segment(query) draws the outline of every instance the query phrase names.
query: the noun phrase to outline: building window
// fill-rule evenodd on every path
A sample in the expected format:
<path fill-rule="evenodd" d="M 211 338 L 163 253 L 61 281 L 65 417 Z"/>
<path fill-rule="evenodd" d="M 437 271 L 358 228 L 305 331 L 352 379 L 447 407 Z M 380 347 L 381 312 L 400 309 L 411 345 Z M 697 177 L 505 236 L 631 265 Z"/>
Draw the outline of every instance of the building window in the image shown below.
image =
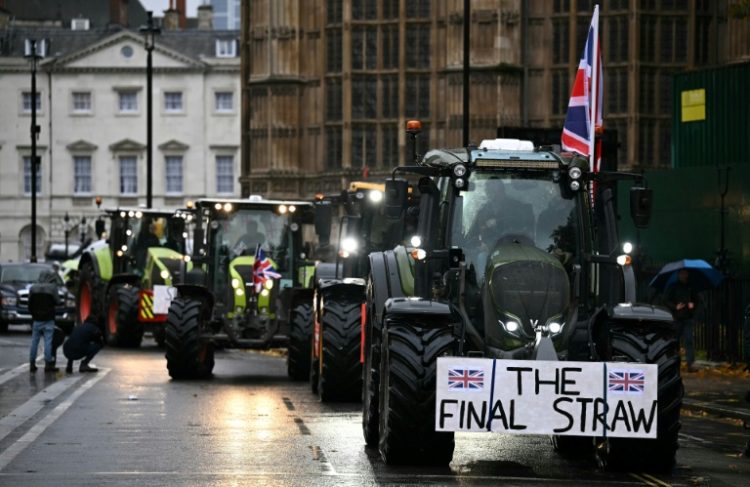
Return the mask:
<path fill-rule="evenodd" d="M 399 61 L 399 29 L 397 25 L 390 25 L 382 27 L 381 42 L 382 46 L 381 48 L 383 69 L 397 69 Z"/>
<path fill-rule="evenodd" d="M 553 9 L 554 13 L 568 13 L 570 9 L 570 0 L 554 0 Z"/>
<path fill-rule="evenodd" d="M 375 20 L 377 17 L 377 13 L 376 0 L 352 0 L 351 6 L 352 10 L 352 20 Z"/>
<path fill-rule="evenodd" d="M 326 7 L 326 14 L 327 24 L 342 24 L 342 18 L 343 0 L 327 0 Z"/>
<path fill-rule="evenodd" d="M 126 90 L 118 92 L 118 105 L 120 113 L 134 113 L 138 111 L 138 106 L 137 91 L 133 90 Z"/>
<path fill-rule="evenodd" d="M 91 96 L 91 92 L 72 92 L 72 107 L 74 113 L 91 113 L 92 109 Z"/>
<path fill-rule="evenodd" d="M 646 69 L 641 69 L 639 84 L 640 93 L 639 96 L 639 111 L 642 113 L 655 113 L 655 81 L 656 75 L 654 70 Z"/>
<path fill-rule="evenodd" d="M 87 195 L 92 193 L 92 167 L 91 156 L 73 156 L 74 170 L 74 194 L 79 195 Z"/>
<path fill-rule="evenodd" d="M 411 24 L 407 26 L 406 57 L 407 66 L 410 68 L 430 68 L 430 26 L 423 24 Z"/>
<path fill-rule="evenodd" d="M 237 43 L 235 39 L 217 39 L 215 47 L 216 57 L 224 58 L 237 57 Z"/>
<path fill-rule="evenodd" d="M 164 92 L 164 108 L 166 112 L 183 112 L 183 96 L 182 92 L 175 91 L 173 92 Z"/>
<path fill-rule="evenodd" d="M 22 92 L 22 111 L 25 113 L 31 113 L 32 109 L 32 99 L 31 92 Z M 41 101 L 41 95 L 38 91 L 36 94 L 36 111 L 40 112 L 42 108 Z"/>
<path fill-rule="evenodd" d="M 604 83 L 607 85 L 606 92 L 609 96 L 604 97 L 606 104 L 606 111 L 609 113 L 626 113 L 628 110 L 628 73 L 627 69 L 621 68 L 616 69 L 607 69 L 604 78 Z"/>
<path fill-rule="evenodd" d="M 376 108 L 377 94 L 376 90 L 377 84 L 377 79 L 372 76 L 356 75 L 352 77 L 352 119 L 371 118 L 376 118 Z"/>
<path fill-rule="evenodd" d="M 608 31 L 609 39 L 608 49 L 606 55 L 609 62 L 628 62 L 629 30 L 628 20 L 626 16 L 617 16 L 609 19 L 608 23 L 609 27 Z"/>
<path fill-rule="evenodd" d="M 655 17 L 651 16 L 642 16 L 640 26 L 640 48 L 639 57 L 641 61 L 650 62 L 655 61 L 655 43 L 656 21 Z"/>
<path fill-rule="evenodd" d="M 137 181 L 137 160 L 136 156 L 119 156 L 120 170 L 120 193 L 123 195 L 136 195 L 138 190 Z"/>
<path fill-rule="evenodd" d="M 390 124 L 386 125 L 382 125 L 381 129 L 382 137 L 382 166 L 389 168 L 398 166 L 399 162 L 398 157 L 398 136 L 399 128 L 397 124 Z"/>
<path fill-rule="evenodd" d="M 234 156 L 222 155 L 224 156 L 216 156 L 216 190 L 218 194 L 234 194 Z"/>
<path fill-rule="evenodd" d="M 382 19 L 399 19 L 399 0 L 382 0 Z"/>
<path fill-rule="evenodd" d="M 369 124 L 352 124 L 352 167 L 371 166 L 376 166 L 376 150 L 377 134 L 375 125 Z"/>
<path fill-rule="evenodd" d="M 326 152 L 327 156 L 326 163 L 326 169 L 337 169 L 341 168 L 342 162 L 342 128 L 339 126 L 332 126 L 330 127 L 326 127 Z"/>
<path fill-rule="evenodd" d="M 408 117 L 429 117 L 430 113 L 430 75 L 407 75 L 406 80 L 406 104 L 405 115 Z"/>
<path fill-rule="evenodd" d="M 567 111 L 567 107 L 570 94 L 567 70 L 557 70 L 552 72 L 552 113 L 555 115 L 564 115 Z"/>
<path fill-rule="evenodd" d="M 32 192 L 32 188 L 31 184 L 32 178 L 31 156 L 23 156 L 24 188 L 24 195 L 29 196 Z M 37 168 L 36 179 L 36 189 L 37 195 L 41 195 L 42 187 L 41 164 L 38 164 Z"/>
<path fill-rule="evenodd" d="M 406 18 L 430 18 L 431 0 L 408 0 L 406 3 Z"/>
<path fill-rule="evenodd" d="M 567 18 L 553 19 L 553 43 L 552 47 L 553 51 L 553 64 L 563 64 L 568 62 L 569 52 L 569 26 Z"/>
<path fill-rule="evenodd" d="M 368 69 L 372 70 L 377 68 L 377 31 L 375 27 L 354 27 L 352 31 L 352 69 Z"/>
<path fill-rule="evenodd" d="M 342 118 L 342 92 L 341 79 L 337 78 L 328 78 L 326 81 L 326 121 L 340 121 Z"/>
<path fill-rule="evenodd" d="M 166 156 L 165 161 L 165 168 L 166 190 L 166 194 L 181 194 L 183 191 L 183 156 Z"/>
<path fill-rule="evenodd" d="M 234 108 L 233 101 L 233 92 L 215 92 L 215 112 L 233 112 Z"/>
<path fill-rule="evenodd" d="M 398 75 L 387 75 L 382 77 L 382 112 L 381 116 L 384 118 L 398 118 L 399 91 L 398 80 Z"/>
<path fill-rule="evenodd" d="M 335 29 L 329 29 L 326 33 L 326 62 L 327 72 L 332 73 L 339 73 L 342 69 L 342 37 L 341 30 Z"/>

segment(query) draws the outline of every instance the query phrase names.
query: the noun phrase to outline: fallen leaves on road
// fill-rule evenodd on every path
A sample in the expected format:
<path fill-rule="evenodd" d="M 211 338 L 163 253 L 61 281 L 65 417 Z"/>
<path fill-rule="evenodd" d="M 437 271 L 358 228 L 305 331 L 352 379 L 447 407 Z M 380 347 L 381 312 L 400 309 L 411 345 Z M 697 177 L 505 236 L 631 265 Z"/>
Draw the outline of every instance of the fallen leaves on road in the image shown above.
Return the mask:
<path fill-rule="evenodd" d="M 706 479 L 704 477 L 698 476 L 693 476 L 695 477 L 691 477 L 687 480 L 689 484 L 696 485 L 703 485 L 706 483 Z"/>
<path fill-rule="evenodd" d="M 682 375 L 688 375 L 699 378 L 704 377 L 720 377 L 743 378 L 750 379 L 750 372 L 745 370 L 745 364 L 739 364 L 723 363 L 715 367 L 701 367 L 695 372 L 688 372 L 687 367 L 683 362 L 681 369 Z"/>

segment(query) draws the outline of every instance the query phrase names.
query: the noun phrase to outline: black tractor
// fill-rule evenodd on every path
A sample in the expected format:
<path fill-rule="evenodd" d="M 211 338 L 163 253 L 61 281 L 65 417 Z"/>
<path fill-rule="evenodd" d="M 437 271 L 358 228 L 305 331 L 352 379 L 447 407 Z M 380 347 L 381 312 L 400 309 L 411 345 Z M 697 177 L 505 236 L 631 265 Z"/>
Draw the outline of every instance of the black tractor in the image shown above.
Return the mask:
<path fill-rule="evenodd" d="M 623 252 L 617 233 L 617 218 L 613 195 L 619 179 L 635 179 L 636 185 L 630 189 L 632 218 L 639 228 L 649 221 L 652 195 L 640 175 L 589 171 L 587 159 L 516 140 L 499 139 L 485 142 L 479 147 L 429 151 L 413 166 L 398 167 L 394 172 L 419 176 L 420 201 L 417 230 L 409 245 L 371 254 L 367 291 L 367 318 L 363 380 L 363 427 L 366 444 L 378 447 L 386 463 L 449 464 L 454 452 L 454 432 L 435 431 L 436 364 L 442 356 L 524 360 L 645 363 L 658 365 L 658 434 L 656 439 L 553 436 L 555 448 L 563 454 L 594 454 L 601 465 L 669 469 L 674 463 L 683 390 L 680 374 L 679 352 L 671 314 L 664 309 L 636 303 L 636 285 L 630 256 Z M 393 179 L 386 182 L 385 210 L 388 217 L 401 222 L 406 208 L 406 182 Z"/>
<path fill-rule="evenodd" d="M 362 363 L 364 356 L 361 345 L 365 321 L 366 279 L 369 273 L 369 253 L 392 248 L 401 242 L 406 232 L 402 222 L 384 217 L 383 209 L 384 185 L 371 182 L 353 182 L 348 189 L 337 195 L 327 198 L 331 203 L 331 207 L 340 209 L 343 214 L 339 223 L 338 243 L 335 257 L 332 262 L 319 263 L 316 267 L 313 310 L 314 324 L 312 336 L 310 378 L 312 391 L 317 393 L 322 401 L 358 401 L 361 396 Z"/>
<path fill-rule="evenodd" d="M 311 285 L 314 267 L 307 259 L 310 247 L 305 238 L 314 234 L 308 228 L 313 221 L 312 206 L 309 202 L 264 200 L 255 196 L 250 199 L 206 199 L 195 201 L 195 216 L 193 229 L 193 252 L 182 273 L 184 278 L 176 283 L 177 294 L 169 308 L 166 329 L 166 350 L 167 368 L 172 379 L 190 379 L 210 377 L 214 366 L 214 347 L 264 349 L 271 347 L 286 347 L 289 343 L 291 324 L 299 319 L 309 322 L 309 316 L 297 317 L 298 304 L 312 302 Z"/>

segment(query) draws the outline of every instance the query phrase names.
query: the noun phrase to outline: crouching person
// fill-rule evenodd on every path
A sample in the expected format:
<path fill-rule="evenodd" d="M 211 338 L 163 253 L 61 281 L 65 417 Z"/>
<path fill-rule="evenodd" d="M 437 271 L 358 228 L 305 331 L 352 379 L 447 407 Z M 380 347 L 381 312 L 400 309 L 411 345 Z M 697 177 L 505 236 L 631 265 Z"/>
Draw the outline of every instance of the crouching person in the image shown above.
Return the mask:
<path fill-rule="evenodd" d="M 72 373 L 73 365 L 73 360 L 82 360 L 79 369 L 80 372 L 96 372 L 99 370 L 90 364 L 91 359 L 101 350 L 103 343 L 103 336 L 100 329 L 94 322 L 87 319 L 81 325 L 74 327 L 70 336 L 63 345 L 63 352 L 68 361 L 66 369 L 66 373 Z"/>

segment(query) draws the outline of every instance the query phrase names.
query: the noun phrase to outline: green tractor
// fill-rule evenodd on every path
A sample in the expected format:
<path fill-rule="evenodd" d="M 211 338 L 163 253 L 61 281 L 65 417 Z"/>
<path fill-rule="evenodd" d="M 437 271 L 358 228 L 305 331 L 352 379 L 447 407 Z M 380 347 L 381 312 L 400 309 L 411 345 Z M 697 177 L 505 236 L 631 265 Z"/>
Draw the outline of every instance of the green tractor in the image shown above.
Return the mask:
<path fill-rule="evenodd" d="M 344 213 L 339 226 L 338 251 L 334 262 L 323 262 L 316 266 L 313 307 L 314 324 L 312 337 L 310 382 L 313 392 L 318 394 L 322 401 L 358 401 L 361 397 L 363 350 L 361 346 L 365 322 L 366 280 L 369 273 L 369 253 L 392 248 L 400 242 L 405 234 L 404 226 L 401 222 L 384 218 L 383 211 L 384 183 L 352 182 L 348 190 L 328 199 L 336 206 L 342 208 Z"/>
<path fill-rule="evenodd" d="M 593 454 L 601 465 L 669 469 L 674 463 L 683 390 L 680 374 L 679 352 L 671 314 L 662 308 L 636 303 L 636 284 L 629 254 L 631 245 L 619 243 L 613 193 L 617 180 L 630 178 L 642 183 L 642 175 L 613 172 L 590 172 L 586 159 L 512 139 L 485 141 L 480 147 L 428 151 L 416 165 L 397 168 L 394 172 L 420 175 L 418 229 L 409 246 L 371 254 L 367 296 L 367 319 L 363 381 L 363 431 L 367 445 L 378 446 L 385 463 L 449 464 L 454 452 L 454 433 L 436 427 L 436 385 L 447 379 L 436 377 L 440 358 L 458 357 L 467 363 L 477 359 L 496 365 L 506 360 L 540 361 L 538 366 L 566 361 L 584 362 L 592 368 L 619 362 L 654 365 L 649 373 L 658 374 L 652 409 L 658 428 L 655 438 L 621 438 L 604 435 L 553 436 L 553 445 L 562 454 Z M 649 223 L 652 192 L 639 184 L 630 189 L 632 219 L 640 229 Z M 399 222 L 405 207 L 405 182 L 393 179 L 386 182 L 385 212 Z M 456 382 L 459 388 L 478 378 L 466 371 Z"/>
<path fill-rule="evenodd" d="M 177 295 L 171 302 L 166 327 L 166 356 L 168 373 L 175 380 L 211 377 L 214 364 L 214 347 L 256 349 L 284 346 L 291 346 L 290 330 L 299 328 L 306 334 L 301 339 L 309 344 L 310 309 L 299 304 L 312 302 L 311 284 L 314 267 L 307 259 L 310 252 L 309 240 L 313 218 L 312 204 L 308 202 L 263 200 L 257 197 L 247 199 L 197 200 L 192 261 L 193 266 L 176 285 Z M 292 361 L 302 367 L 310 352 L 304 357 L 297 357 Z M 297 353 L 305 353 L 297 347 Z"/>
<path fill-rule="evenodd" d="M 102 238 L 88 246 L 82 253 L 78 263 L 76 300 L 77 318 L 79 323 L 92 316 L 102 328 L 108 345 L 120 347 L 139 347 L 145 331 L 150 329 L 158 345 L 163 345 L 168 293 L 164 293 L 172 284 L 173 277 L 179 272 L 182 266 L 186 240 L 185 236 L 186 222 L 192 217 L 189 213 L 138 208 L 120 208 L 106 211 L 105 215 L 109 220 L 109 232 L 105 232 L 105 219 L 97 219 L 97 234 Z M 154 308 L 154 291 L 158 294 L 167 296 L 167 302 Z"/>

